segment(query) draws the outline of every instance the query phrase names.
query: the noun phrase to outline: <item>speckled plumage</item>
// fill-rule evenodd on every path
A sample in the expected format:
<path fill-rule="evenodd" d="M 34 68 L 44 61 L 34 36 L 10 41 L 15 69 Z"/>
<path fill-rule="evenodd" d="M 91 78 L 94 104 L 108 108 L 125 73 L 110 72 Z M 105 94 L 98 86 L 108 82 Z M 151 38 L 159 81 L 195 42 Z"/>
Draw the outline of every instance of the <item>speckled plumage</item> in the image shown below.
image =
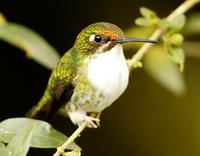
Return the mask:
<path fill-rule="evenodd" d="M 33 117 L 41 110 L 46 109 L 48 117 L 52 116 L 64 104 L 67 112 L 67 113 L 74 124 L 79 124 L 85 120 L 89 122 L 90 126 L 95 127 L 94 121 L 99 121 L 89 116 L 89 113 L 99 113 L 107 107 L 109 106 L 123 93 L 127 86 L 129 72 L 123 52 L 121 43 L 126 42 L 125 40 L 122 42 L 125 37 L 121 29 L 112 24 L 104 22 L 99 22 L 91 25 L 82 30 L 80 34 L 77 37 L 73 47 L 63 55 L 58 64 L 53 71 L 49 79 L 47 87 L 41 99 L 38 103 L 29 113 L 28 117 Z"/>
<path fill-rule="evenodd" d="M 122 30 L 115 25 L 109 23 L 103 22 L 98 23 L 92 24 L 84 29 L 82 31 L 77 37 L 74 46 L 67 52 L 63 56 L 56 67 L 53 71 L 49 79 L 47 87 L 41 99 L 36 107 L 35 107 L 29 112 L 29 116 L 32 117 L 36 115 L 41 109 L 46 109 L 48 113 L 47 112 L 47 116 L 53 115 L 59 108 L 61 104 L 66 104 L 68 109 L 68 110 L 73 109 L 77 109 L 82 108 L 86 110 L 91 110 L 88 108 L 92 106 L 97 107 L 100 100 L 96 100 L 96 89 L 88 82 L 87 73 L 87 68 L 88 62 L 96 56 L 92 57 L 101 45 L 93 42 L 89 42 L 89 39 L 92 34 L 97 34 L 107 38 L 111 41 L 124 36 Z M 110 49 L 115 45 L 111 45 L 106 47 L 105 51 Z M 100 94 L 99 97 L 104 99 L 104 95 Z M 74 108 L 70 108 L 72 104 L 69 103 L 73 103 Z M 62 94 L 67 94 L 65 99 L 65 95 Z"/>

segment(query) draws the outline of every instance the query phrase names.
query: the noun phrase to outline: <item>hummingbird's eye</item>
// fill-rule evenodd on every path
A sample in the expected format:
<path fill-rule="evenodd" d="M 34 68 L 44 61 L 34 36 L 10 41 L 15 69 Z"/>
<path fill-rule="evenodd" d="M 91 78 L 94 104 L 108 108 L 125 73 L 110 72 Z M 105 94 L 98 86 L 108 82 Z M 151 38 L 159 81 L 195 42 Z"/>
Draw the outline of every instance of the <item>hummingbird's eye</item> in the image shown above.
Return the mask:
<path fill-rule="evenodd" d="M 106 41 L 102 36 L 98 35 L 92 34 L 89 39 L 90 42 L 94 42 L 99 44 L 100 43 L 105 43 Z"/>
<path fill-rule="evenodd" d="M 99 35 L 95 35 L 94 41 L 97 43 L 100 43 L 102 41 L 102 37 Z"/>

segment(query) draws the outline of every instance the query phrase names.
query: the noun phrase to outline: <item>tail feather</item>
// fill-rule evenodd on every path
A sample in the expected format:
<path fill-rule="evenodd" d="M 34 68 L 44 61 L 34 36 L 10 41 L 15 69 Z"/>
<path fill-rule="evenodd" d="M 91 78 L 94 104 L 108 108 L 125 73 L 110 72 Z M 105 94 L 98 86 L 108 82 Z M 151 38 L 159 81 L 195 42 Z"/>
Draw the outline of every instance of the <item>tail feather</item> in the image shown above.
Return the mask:
<path fill-rule="evenodd" d="M 52 97 L 48 91 L 46 90 L 44 94 L 40 100 L 37 105 L 33 106 L 25 115 L 26 117 L 33 118 L 39 118 L 47 120 L 46 119 L 46 115 L 48 110 L 48 107 L 51 105 L 52 101 Z M 45 111 L 46 113 L 44 113 Z"/>

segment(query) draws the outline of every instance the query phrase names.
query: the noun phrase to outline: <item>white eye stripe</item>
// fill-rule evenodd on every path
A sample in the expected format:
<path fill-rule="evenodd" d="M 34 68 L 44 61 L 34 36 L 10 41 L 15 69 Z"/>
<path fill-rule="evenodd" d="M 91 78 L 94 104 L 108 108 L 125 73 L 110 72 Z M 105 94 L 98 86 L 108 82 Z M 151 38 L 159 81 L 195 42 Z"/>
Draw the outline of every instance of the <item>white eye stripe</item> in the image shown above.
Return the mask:
<path fill-rule="evenodd" d="M 90 42 L 93 42 L 95 38 L 95 34 L 92 34 L 89 39 Z"/>

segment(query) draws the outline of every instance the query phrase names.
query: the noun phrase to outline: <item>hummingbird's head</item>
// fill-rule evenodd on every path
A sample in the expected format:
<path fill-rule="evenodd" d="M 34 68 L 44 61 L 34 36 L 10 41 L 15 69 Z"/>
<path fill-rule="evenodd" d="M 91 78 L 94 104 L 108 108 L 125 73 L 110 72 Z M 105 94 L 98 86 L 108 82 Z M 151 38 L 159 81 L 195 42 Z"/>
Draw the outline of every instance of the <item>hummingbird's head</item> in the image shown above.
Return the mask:
<path fill-rule="evenodd" d="M 90 25 L 81 31 L 79 35 L 77 37 L 74 46 L 76 48 L 87 54 L 101 53 L 104 52 L 108 51 L 116 45 L 128 42 L 143 42 L 156 43 L 156 41 L 143 39 L 137 38 L 131 38 L 125 37 L 123 31 L 117 26 L 113 24 L 105 22 L 98 22 L 100 23 L 95 23 Z"/>

